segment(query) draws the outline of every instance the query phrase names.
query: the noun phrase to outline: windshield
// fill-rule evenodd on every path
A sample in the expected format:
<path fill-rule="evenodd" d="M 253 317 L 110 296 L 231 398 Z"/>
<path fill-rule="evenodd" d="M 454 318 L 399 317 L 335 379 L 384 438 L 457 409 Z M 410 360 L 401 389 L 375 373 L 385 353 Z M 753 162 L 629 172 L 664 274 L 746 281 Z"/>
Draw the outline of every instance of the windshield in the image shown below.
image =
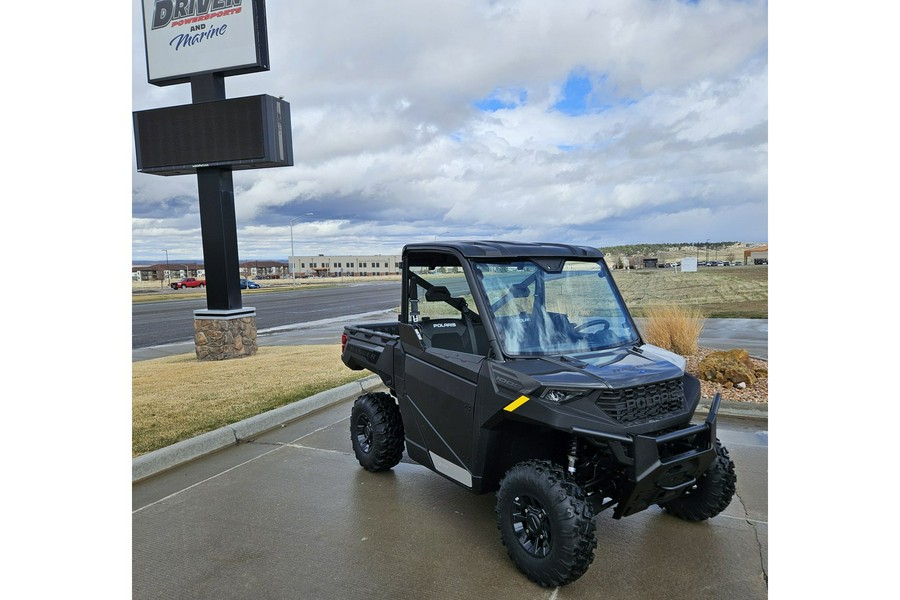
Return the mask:
<path fill-rule="evenodd" d="M 476 267 L 504 352 L 508 355 L 547 355 L 586 352 L 637 343 L 639 339 L 627 311 L 614 290 L 609 272 L 601 262 L 555 260 L 544 263 L 544 269 L 532 261 L 505 263 L 477 263 Z"/>

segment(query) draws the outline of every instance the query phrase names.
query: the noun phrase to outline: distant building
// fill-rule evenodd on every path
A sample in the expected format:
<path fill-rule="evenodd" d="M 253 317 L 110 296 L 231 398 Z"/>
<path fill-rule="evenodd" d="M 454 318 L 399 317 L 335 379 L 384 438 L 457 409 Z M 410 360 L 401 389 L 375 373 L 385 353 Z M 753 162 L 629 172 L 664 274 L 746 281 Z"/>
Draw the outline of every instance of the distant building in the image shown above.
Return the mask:
<path fill-rule="evenodd" d="M 160 263 L 132 267 L 132 279 L 136 281 L 178 280 L 187 277 L 205 278 L 205 269 L 203 263 L 171 263 Z M 245 278 L 275 279 L 287 277 L 288 264 L 282 261 L 260 260 L 240 261 L 240 277 Z"/>
<path fill-rule="evenodd" d="M 744 264 L 757 265 L 768 264 L 768 245 L 748 249 L 744 251 Z"/>
<path fill-rule="evenodd" d="M 402 259 L 400 255 L 327 255 L 322 254 L 314 256 L 298 256 L 289 258 L 290 265 L 297 277 L 327 277 L 348 276 L 346 277 L 397 275 L 401 274 L 401 265 Z"/>
<path fill-rule="evenodd" d="M 135 266 L 132 267 L 132 280 L 139 281 L 179 280 L 186 277 L 198 277 L 203 278 L 205 274 L 203 263 L 181 263 L 171 262 L 169 263 L 159 263 L 151 265 Z"/>

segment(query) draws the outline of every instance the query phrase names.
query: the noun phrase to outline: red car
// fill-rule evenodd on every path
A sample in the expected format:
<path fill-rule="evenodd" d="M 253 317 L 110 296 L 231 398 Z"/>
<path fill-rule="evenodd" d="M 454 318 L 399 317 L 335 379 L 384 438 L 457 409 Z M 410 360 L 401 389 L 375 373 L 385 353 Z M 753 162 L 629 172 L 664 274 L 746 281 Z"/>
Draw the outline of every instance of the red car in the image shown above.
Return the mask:
<path fill-rule="evenodd" d="M 184 278 L 179 281 L 170 283 L 170 285 L 173 289 L 192 288 L 202 288 L 206 286 L 206 281 L 202 279 L 190 278 Z"/>

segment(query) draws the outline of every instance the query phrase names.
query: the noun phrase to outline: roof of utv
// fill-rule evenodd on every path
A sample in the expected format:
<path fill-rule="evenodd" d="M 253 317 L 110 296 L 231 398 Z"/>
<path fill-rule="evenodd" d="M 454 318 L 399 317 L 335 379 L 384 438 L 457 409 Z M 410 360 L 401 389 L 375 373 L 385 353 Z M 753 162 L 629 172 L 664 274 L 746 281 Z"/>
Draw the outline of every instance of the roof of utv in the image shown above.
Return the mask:
<path fill-rule="evenodd" d="M 593 247 L 551 243 L 531 243 L 500 241 L 441 241 L 430 243 L 418 243 L 406 245 L 403 250 L 404 256 L 410 251 L 421 251 L 453 249 L 467 258 L 493 258 L 537 257 L 546 258 L 554 257 L 563 258 L 590 258 L 599 259 L 603 257 L 603 253 L 598 249 Z"/>

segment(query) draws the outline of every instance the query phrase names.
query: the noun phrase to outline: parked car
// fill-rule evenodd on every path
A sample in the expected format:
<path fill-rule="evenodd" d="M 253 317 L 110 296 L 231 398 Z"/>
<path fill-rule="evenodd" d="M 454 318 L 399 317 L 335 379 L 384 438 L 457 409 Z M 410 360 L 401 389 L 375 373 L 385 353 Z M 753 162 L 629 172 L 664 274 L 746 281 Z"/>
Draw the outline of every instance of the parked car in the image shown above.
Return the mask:
<path fill-rule="evenodd" d="M 170 287 L 175 290 L 187 288 L 203 288 L 206 284 L 205 279 L 189 278 L 183 278 L 179 281 L 170 283 Z"/>
<path fill-rule="evenodd" d="M 251 280 L 241 278 L 240 281 L 240 289 L 256 289 L 261 288 L 259 284 Z"/>

